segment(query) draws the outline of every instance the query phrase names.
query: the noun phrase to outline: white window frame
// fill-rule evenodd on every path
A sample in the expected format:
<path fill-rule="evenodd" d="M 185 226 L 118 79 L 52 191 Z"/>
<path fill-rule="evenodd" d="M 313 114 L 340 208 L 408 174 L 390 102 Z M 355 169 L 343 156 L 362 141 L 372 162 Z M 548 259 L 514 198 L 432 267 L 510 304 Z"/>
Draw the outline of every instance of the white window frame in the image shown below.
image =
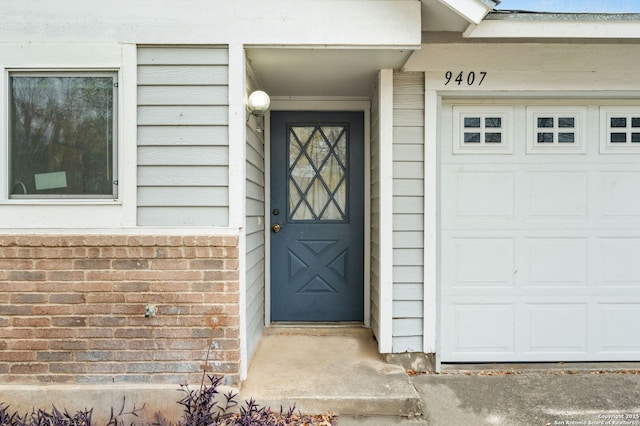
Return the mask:
<path fill-rule="evenodd" d="M 504 154 L 508 155 L 513 153 L 513 107 L 507 106 L 458 106 L 453 106 L 453 154 Z M 465 118 L 479 118 L 481 123 L 477 131 L 480 135 L 480 142 L 469 143 L 464 140 L 467 130 L 464 126 Z M 485 143 L 485 135 L 488 133 L 501 133 L 501 142 L 497 143 Z M 502 126 L 499 128 L 489 128 L 485 126 L 487 118 L 500 118 Z"/>
<path fill-rule="evenodd" d="M 28 200 L 33 203 L 38 203 L 43 200 L 50 200 L 54 199 L 58 201 L 73 200 L 91 200 L 102 201 L 107 200 L 118 201 L 118 159 L 119 145 L 118 122 L 119 118 L 118 105 L 119 69 L 55 69 L 57 70 L 32 68 L 30 69 L 7 69 L 6 103 L 7 114 L 11 114 L 12 110 L 11 85 L 11 77 L 18 77 L 107 77 L 112 78 L 114 86 L 111 102 L 113 110 L 112 127 L 112 179 L 112 186 L 111 193 L 102 195 L 82 194 L 67 195 L 49 194 L 35 194 L 31 193 L 19 194 L 12 194 L 12 187 L 6 187 L 8 201 L 19 200 Z M 7 185 L 11 186 L 11 171 L 14 166 L 11 162 L 12 136 L 11 121 L 7 116 L 7 132 L 6 181 Z"/>
<path fill-rule="evenodd" d="M 581 106 L 554 107 L 546 106 L 528 106 L 526 109 L 527 121 L 527 154 L 586 154 L 586 123 L 587 107 Z M 560 143 L 558 140 L 558 134 L 564 131 L 556 124 L 560 118 L 574 118 L 574 127 L 570 128 L 571 132 L 575 134 L 575 138 L 573 143 Z M 539 118 L 553 118 L 555 127 L 549 128 L 548 133 L 554 133 L 554 141 L 545 143 L 538 142 L 538 134 L 541 129 L 548 129 L 546 128 L 539 128 L 537 124 Z"/>
<path fill-rule="evenodd" d="M 6 43 L 1 47 L 0 70 L 3 80 L 0 86 L 0 197 L 0 232 L 26 232 L 36 229 L 40 232 L 84 232 L 89 229 L 98 232 L 112 233 L 116 229 L 135 229 L 137 225 L 137 209 L 136 205 L 137 189 L 137 146 L 136 142 L 137 128 L 136 98 L 137 90 L 137 49 L 135 44 L 110 43 L 80 44 L 54 43 L 33 43 L 28 44 Z M 118 71 L 118 100 L 117 104 L 118 122 L 117 134 L 118 146 L 117 158 L 118 198 L 90 199 L 9 199 L 8 190 L 8 111 L 8 71 L 25 71 L 74 71 L 83 70 Z"/>
<path fill-rule="evenodd" d="M 640 133 L 640 126 L 635 132 L 631 125 L 631 118 L 640 118 L 640 106 L 600 106 L 600 154 L 640 153 L 640 143 L 636 142 L 631 142 L 631 137 L 632 133 Z M 625 118 L 628 120 L 626 128 L 610 128 L 610 119 L 615 117 Z M 612 132 L 619 133 L 627 133 L 627 141 L 623 143 L 622 142 L 614 143 L 610 142 L 610 136 Z"/>

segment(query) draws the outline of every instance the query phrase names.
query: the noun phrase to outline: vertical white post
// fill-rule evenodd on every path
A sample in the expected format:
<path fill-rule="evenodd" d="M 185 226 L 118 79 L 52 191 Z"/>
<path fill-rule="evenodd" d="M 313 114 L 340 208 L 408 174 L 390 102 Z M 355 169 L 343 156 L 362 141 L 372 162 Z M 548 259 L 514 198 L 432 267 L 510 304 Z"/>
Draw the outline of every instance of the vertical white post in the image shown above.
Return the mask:
<path fill-rule="evenodd" d="M 423 352 L 428 353 L 437 353 L 436 339 L 437 335 L 437 240 L 438 218 L 437 212 L 438 190 L 438 162 L 437 158 L 438 136 L 438 96 L 435 90 L 425 90 L 425 123 L 424 172 L 425 176 L 424 207 L 424 296 Z M 425 89 L 427 83 L 425 75 Z"/>
<path fill-rule="evenodd" d="M 229 138 L 229 228 L 238 230 L 239 240 L 239 328 L 240 350 L 240 380 L 244 380 L 247 374 L 248 366 L 247 320 L 246 303 L 246 257 L 245 240 L 246 208 L 245 204 L 246 194 L 246 94 L 246 60 L 244 46 L 240 43 L 233 43 L 228 46 L 229 64 L 229 122 L 228 126 Z"/>
<path fill-rule="evenodd" d="M 124 44 L 122 48 L 122 59 L 121 80 L 119 86 L 118 101 L 119 121 L 123 126 L 119 129 L 118 146 L 118 179 L 120 183 L 118 187 L 118 198 L 122 201 L 123 209 L 123 227 L 135 227 L 137 223 L 137 46 L 133 44 Z"/>
<path fill-rule="evenodd" d="M 229 138 L 229 228 L 241 228 L 245 221 L 245 179 L 246 169 L 245 165 L 246 149 L 246 107 L 245 78 L 246 74 L 244 49 L 242 44 L 229 44 L 229 122 L 228 126 Z"/>
<path fill-rule="evenodd" d="M 380 281 L 379 320 L 379 353 L 392 353 L 392 339 L 393 311 L 392 307 L 393 297 L 393 147 L 393 70 L 383 68 L 379 75 L 379 106 L 380 110 L 379 119 L 379 156 L 380 166 L 379 186 L 380 196 L 379 202 L 380 230 L 380 265 L 379 277 Z"/>

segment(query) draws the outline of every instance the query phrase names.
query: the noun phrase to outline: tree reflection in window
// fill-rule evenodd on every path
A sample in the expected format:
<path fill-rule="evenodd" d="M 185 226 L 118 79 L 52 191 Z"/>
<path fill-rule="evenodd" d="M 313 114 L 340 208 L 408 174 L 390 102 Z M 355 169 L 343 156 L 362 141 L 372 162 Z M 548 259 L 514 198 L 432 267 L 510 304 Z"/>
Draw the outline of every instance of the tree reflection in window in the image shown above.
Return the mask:
<path fill-rule="evenodd" d="M 10 194 L 14 195 L 74 197 L 114 197 L 114 134 L 115 74 L 81 74 L 77 73 L 24 75 L 16 73 L 10 77 L 11 100 L 10 105 Z"/>
<path fill-rule="evenodd" d="M 463 134 L 463 144 L 503 144 L 503 118 L 498 116 L 468 116 L 463 118 L 464 131 Z"/>
<path fill-rule="evenodd" d="M 291 127 L 288 134 L 289 158 L 289 219 L 297 221 L 341 221 L 347 219 L 348 155 L 348 127 L 341 125 L 307 126 L 300 125 Z"/>
<path fill-rule="evenodd" d="M 536 126 L 539 131 L 536 132 L 536 140 L 538 144 L 547 144 L 551 145 L 562 144 L 576 144 L 576 118 L 572 117 L 555 115 L 545 115 L 536 118 Z"/>

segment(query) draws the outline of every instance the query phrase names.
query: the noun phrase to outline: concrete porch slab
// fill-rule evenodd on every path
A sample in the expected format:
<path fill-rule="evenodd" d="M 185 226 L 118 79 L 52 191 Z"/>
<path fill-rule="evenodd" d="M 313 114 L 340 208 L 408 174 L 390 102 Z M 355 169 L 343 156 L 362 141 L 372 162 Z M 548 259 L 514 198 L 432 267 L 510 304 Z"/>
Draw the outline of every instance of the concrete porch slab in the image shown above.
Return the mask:
<path fill-rule="evenodd" d="M 282 406 L 286 408 L 295 404 L 297 410 L 307 413 L 317 413 L 332 412 L 339 415 L 394 416 L 414 416 L 422 414 L 419 395 L 402 367 L 385 363 L 378 352 L 376 343 L 369 329 L 355 326 L 333 326 L 311 327 L 275 326 L 266 330 L 251 363 L 246 381 L 242 384 L 240 394 L 243 399 L 253 398 L 261 405 L 265 405 L 277 410 Z"/>

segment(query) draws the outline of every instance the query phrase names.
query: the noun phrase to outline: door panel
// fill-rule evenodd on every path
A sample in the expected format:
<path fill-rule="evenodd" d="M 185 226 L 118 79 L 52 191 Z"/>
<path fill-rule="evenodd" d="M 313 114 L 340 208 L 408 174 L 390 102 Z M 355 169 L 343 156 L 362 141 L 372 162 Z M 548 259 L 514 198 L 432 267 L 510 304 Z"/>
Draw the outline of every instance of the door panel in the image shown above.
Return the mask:
<path fill-rule="evenodd" d="M 271 291 L 272 321 L 363 321 L 363 231 L 363 114 L 355 112 L 271 112 Z"/>

